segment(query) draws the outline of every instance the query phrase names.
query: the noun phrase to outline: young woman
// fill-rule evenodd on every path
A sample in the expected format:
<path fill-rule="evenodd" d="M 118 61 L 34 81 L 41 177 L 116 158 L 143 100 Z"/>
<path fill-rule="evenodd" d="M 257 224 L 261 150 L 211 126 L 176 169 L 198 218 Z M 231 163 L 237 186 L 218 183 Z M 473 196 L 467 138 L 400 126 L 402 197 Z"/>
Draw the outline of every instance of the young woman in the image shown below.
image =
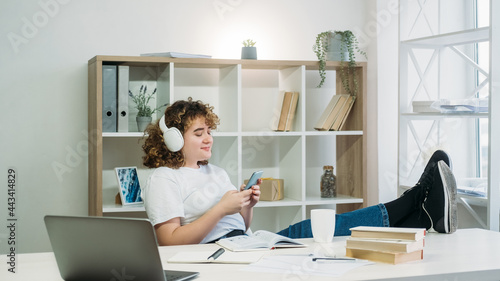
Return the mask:
<path fill-rule="evenodd" d="M 252 222 L 253 208 L 260 199 L 259 182 L 247 190 L 243 190 L 244 184 L 238 189 L 231 183 L 225 170 L 209 163 L 213 141 L 211 132 L 217 128 L 220 120 L 210 105 L 190 99 L 175 102 L 166 109 L 163 117 L 155 124 L 151 124 L 147 129 L 148 136 L 143 147 L 145 154 L 143 161 L 144 165 L 154 169 L 142 193 L 147 213 L 155 228 L 160 245 L 170 245 L 208 243 L 227 237 L 244 234 Z M 350 212 L 336 215 L 336 224 L 335 235 L 350 235 L 349 228 L 360 225 L 371 226 L 394 226 L 434 228 L 437 232 L 450 233 L 455 231 L 457 222 L 455 197 L 456 191 L 455 179 L 449 168 L 449 157 L 444 151 L 437 151 L 430 159 L 418 183 L 394 201 L 384 204 L 380 204 Z M 312 238 L 310 220 L 305 220 L 279 232 L 279 234 L 293 238 Z"/>

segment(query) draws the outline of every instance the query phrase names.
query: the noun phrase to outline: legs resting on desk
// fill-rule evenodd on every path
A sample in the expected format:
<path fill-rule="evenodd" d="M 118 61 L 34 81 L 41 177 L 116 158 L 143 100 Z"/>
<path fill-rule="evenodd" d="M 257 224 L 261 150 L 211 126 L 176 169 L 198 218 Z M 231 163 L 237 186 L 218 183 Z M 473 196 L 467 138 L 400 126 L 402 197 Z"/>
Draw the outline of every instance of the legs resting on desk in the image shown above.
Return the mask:
<path fill-rule="evenodd" d="M 335 236 L 351 235 L 349 229 L 356 226 L 381 226 L 408 227 L 432 229 L 441 233 L 454 233 L 457 227 L 456 182 L 450 167 L 450 158 L 444 151 L 438 150 L 432 156 L 428 162 L 421 177 L 415 186 L 405 192 L 398 198 L 390 202 L 369 207 L 346 213 L 336 215 Z M 293 238 L 313 238 L 309 219 L 283 229 L 278 234 Z"/>
<path fill-rule="evenodd" d="M 456 194 L 457 190 L 456 186 L 456 182 L 450 167 L 450 161 L 448 155 L 442 151 L 436 151 L 429 161 L 418 183 L 412 188 L 408 190 L 399 198 L 389 203 L 385 204 L 389 214 L 391 226 L 402 227 L 425 227 L 427 230 L 432 228 L 436 231 L 442 233 L 452 233 L 456 231 L 457 225 Z M 413 209 L 413 211 L 407 211 L 405 216 L 401 214 L 401 209 L 405 209 L 405 203 L 407 209 Z"/>

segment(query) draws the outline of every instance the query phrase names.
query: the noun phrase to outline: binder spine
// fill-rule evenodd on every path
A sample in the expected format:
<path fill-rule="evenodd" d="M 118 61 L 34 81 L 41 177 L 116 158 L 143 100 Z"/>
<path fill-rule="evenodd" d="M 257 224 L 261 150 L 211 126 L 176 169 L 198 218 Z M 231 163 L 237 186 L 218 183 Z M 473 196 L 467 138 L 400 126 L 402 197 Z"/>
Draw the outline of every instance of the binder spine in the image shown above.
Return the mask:
<path fill-rule="evenodd" d="M 103 65 L 102 70 L 103 78 L 102 85 L 102 125 L 102 132 L 117 132 L 117 113 L 116 115 L 117 107 L 117 66 L 111 65 Z"/>
<path fill-rule="evenodd" d="M 117 124 L 117 132 L 128 132 L 129 130 L 128 121 L 129 123 L 129 107 L 128 103 L 129 95 L 128 97 L 129 87 L 129 66 L 118 66 L 118 101 Z"/>

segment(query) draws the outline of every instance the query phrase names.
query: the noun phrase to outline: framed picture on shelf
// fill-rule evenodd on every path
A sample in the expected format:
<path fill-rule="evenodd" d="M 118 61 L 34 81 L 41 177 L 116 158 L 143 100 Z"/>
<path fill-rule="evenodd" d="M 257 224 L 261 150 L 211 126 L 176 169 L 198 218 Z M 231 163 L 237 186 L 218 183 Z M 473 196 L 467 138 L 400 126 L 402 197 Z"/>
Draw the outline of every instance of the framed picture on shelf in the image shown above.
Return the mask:
<path fill-rule="evenodd" d="M 119 189 L 120 198 L 121 198 L 122 205 L 127 205 L 142 204 L 143 202 L 141 195 L 141 190 L 136 167 L 116 167 L 115 169 L 117 177 Z"/>

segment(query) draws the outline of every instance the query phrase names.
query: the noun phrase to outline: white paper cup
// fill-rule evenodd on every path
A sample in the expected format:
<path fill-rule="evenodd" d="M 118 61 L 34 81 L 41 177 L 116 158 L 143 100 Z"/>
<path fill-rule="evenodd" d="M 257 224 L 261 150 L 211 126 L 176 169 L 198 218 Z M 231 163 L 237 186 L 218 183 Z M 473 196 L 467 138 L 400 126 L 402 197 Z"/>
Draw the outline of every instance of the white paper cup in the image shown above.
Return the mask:
<path fill-rule="evenodd" d="M 334 234 L 335 228 L 335 210 L 331 209 L 312 209 L 311 212 L 311 226 L 313 235 L 315 242 L 324 243 L 328 243 L 332 242 Z"/>

